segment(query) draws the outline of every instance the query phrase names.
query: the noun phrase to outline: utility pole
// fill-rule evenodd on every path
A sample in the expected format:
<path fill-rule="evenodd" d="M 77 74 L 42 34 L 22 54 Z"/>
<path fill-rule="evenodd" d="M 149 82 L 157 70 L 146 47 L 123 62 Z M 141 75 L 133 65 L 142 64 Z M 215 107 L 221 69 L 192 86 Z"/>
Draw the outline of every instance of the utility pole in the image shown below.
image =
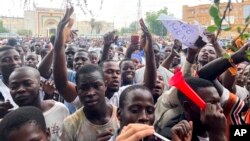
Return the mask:
<path fill-rule="evenodd" d="M 138 0 L 137 9 L 137 19 L 136 24 L 137 22 L 136 27 L 136 31 L 140 30 L 139 29 L 139 25 L 140 27 L 139 22 L 140 18 L 142 18 L 142 14 L 141 5 L 141 0 Z"/>

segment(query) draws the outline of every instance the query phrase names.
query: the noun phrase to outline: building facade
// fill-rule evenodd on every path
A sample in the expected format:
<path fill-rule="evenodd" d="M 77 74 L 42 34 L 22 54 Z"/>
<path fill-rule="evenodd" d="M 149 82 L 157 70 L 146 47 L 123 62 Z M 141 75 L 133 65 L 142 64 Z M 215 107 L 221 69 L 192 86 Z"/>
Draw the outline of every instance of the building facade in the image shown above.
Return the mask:
<path fill-rule="evenodd" d="M 24 29 L 24 20 L 23 18 L 15 17 L 9 17 L 1 16 L 0 19 L 2 21 L 3 25 L 3 27 L 9 30 L 10 31 L 12 32 L 10 33 L 16 33 L 18 30 L 23 29 Z"/>
<path fill-rule="evenodd" d="M 65 9 L 61 9 L 43 8 L 38 7 L 33 10 L 24 11 L 24 17 L 20 18 L 21 17 L 0 17 L 0 19 L 3 23 L 3 26 L 7 29 L 12 33 L 17 33 L 18 30 L 24 30 L 22 29 L 31 30 L 32 32 L 32 36 L 39 37 L 37 36 L 47 37 L 51 36 L 51 35 L 56 33 L 56 29 L 58 24 L 63 17 L 64 15 Z M 105 21 L 100 21 L 93 23 L 89 21 L 76 21 L 76 13 L 71 16 L 75 21 L 74 25 L 71 29 L 78 29 L 80 35 L 100 34 L 100 35 L 113 30 L 113 23 L 103 22 Z"/>
<path fill-rule="evenodd" d="M 235 37 L 239 35 L 237 32 L 237 27 L 240 26 L 243 28 L 245 24 L 245 20 L 246 18 L 250 13 L 250 0 L 244 0 L 242 1 L 237 3 L 233 3 L 232 11 L 230 12 L 230 16 L 228 16 L 227 15 L 226 20 L 230 21 L 230 23 L 232 26 L 232 30 L 229 32 L 222 32 L 220 36 L 226 38 Z M 209 14 L 209 11 L 211 4 L 201 4 L 203 5 L 191 6 L 183 5 L 182 16 L 183 16 L 182 19 L 187 22 L 190 23 L 194 23 L 192 22 L 197 21 L 201 24 L 205 26 L 214 25 L 214 24 L 213 20 Z M 221 3 L 220 6 L 220 13 L 223 14 L 224 10 L 226 7 L 227 3 Z M 224 22 L 223 21 L 223 25 L 225 25 L 228 23 Z M 249 28 L 248 31 L 250 31 Z"/>

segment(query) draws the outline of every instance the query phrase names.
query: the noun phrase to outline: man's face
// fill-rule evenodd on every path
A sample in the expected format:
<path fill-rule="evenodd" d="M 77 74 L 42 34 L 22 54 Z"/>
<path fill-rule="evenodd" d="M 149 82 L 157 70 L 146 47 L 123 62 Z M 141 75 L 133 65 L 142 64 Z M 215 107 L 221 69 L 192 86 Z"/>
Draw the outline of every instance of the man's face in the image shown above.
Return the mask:
<path fill-rule="evenodd" d="M 170 55 L 171 53 L 171 49 L 172 51 L 171 47 L 167 46 L 166 46 L 164 51 L 165 53 L 165 55 L 166 57 Z"/>
<path fill-rule="evenodd" d="M 223 110 L 221 106 L 220 99 L 220 97 L 216 89 L 214 88 L 216 87 L 207 87 L 203 88 L 200 88 L 196 91 L 198 95 L 199 95 L 201 99 L 203 99 L 205 103 L 209 103 L 217 105 L 216 106 L 216 110 L 220 111 L 218 112 L 223 112 Z M 201 109 L 193 103 L 189 102 L 191 103 L 188 111 L 190 116 L 193 121 L 201 124 L 200 118 L 201 114 Z"/>
<path fill-rule="evenodd" d="M 198 55 L 198 59 L 199 63 L 203 64 L 203 65 L 207 64 L 207 63 L 212 61 L 212 60 L 216 59 L 217 56 L 215 51 L 213 47 L 211 46 L 206 46 L 204 47 L 200 50 L 200 51 Z"/>
<path fill-rule="evenodd" d="M 111 47 L 109 49 L 108 56 L 111 61 L 115 55 L 115 50 L 113 46 L 111 44 Z"/>
<path fill-rule="evenodd" d="M 236 84 L 240 86 L 243 86 L 245 84 L 246 76 L 243 75 L 245 71 L 245 75 L 247 75 L 249 70 L 246 70 L 247 65 L 243 63 L 240 63 L 237 67 L 237 75 Z"/>
<path fill-rule="evenodd" d="M 134 80 L 135 74 L 135 66 L 133 62 L 134 61 L 127 60 L 129 61 L 123 61 L 121 65 L 121 73 L 122 79 L 123 81 L 127 81 L 132 82 Z"/>
<path fill-rule="evenodd" d="M 21 57 L 20 59 L 20 54 L 14 49 L 11 49 L 4 51 L 1 53 L 0 54 L 0 69 L 3 75 L 4 74 L 9 74 L 15 70 L 13 69 L 20 67 L 22 64 Z"/>
<path fill-rule="evenodd" d="M 153 45 L 153 49 L 155 57 L 156 64 L 157 68 L 159 67 L 160 59 L 160 47 L 157 45 Z"/>
<path fill-rule="evenodd" d="M 36 66 L 38 63 L 38 58 L 36 54 L 28 54 L 26 57 L 25 61 L 25 65 L 28 66 L 35 68 L 36 68 Z"/>
<path fill-rule="evenodd" d="M 15 129 L 17 130 L 12 130 L 9 134 L 7 138 L 10 141 L 49 141 L 50 135 L 49 133 L 44 133 L 41 129 L 37 124 L 38 123 L 32 122 L 27 122 L 27 123 L 23 125 L 19 128 Z"/>
<path fill-rule="evenodd" d="M 165 59 L 165 53 L 163 52 L 161 53 L 160 54 L 160 62 L 158 63 L 162 64 L 162 63 Z"/>
<path fill-rule="evenodd" d="M 86 52 L 76 52 L 74 56 L 74 60 L 73 65 L 76 72 L 78 69 L 86 64 L 89 64 L 90 62 L 88 55 L 88 53 Z"/>
<path fill-rule="evenodd" d="M 173 67 L 178 66 L 180 64 L 181 60 L 180 56 L 176 56 L 173 58 L 172 65 Z"/>
<path fill-rule="evenodd" d="M 129 94 L 128 94 L 127 98 L 124 103 L 124 107 L 118 109 L 118 119 L 120 120 L 121 124 L 121 126 L 125 126 L 131 123 L 140 123 L 145 124 L 152 125 L 154 121 L 154 109 L 155 111 L 154 105 L 154 101 L 152 97 L 152 95 L 149 91 L 141 89 L 137 89 L 129 92 L 131 93 Z"/>
<path fill-rule="evenodd" d="M 106 87 L 101 74 L 97 71 L 94 72 L 86 74 L 80 74 L 78 79 L 77 86 L 77 92 L 81 102 L 86 108 L 102 108 L 97 105 L 99 105 L 105 101 L 105 95 Z"/>
<path fill-rule="evenodd" d="M 89 55 L 89 58 L 92 64 L 98 64 L 99 59 L 97 53 L 93 53 Z"/>
<path fill-rule="evenodd" d="M 67 63 L 73 65 L 73 62 L 74 56 L 76 52 L 76 48 L 72 47 L 67 47 L 65 51 L 66 57 L 66 59 Z"/>
<path fill-rule="evenodd" d="M 16 48 L 16 49 L 19 53 L 21 57 L 24 56 L 25 53 L 23 48 L 20 46 L 18 46 L 14 48 Z"/>
<path fill-rule="evenodd" d="M 103 66 L 104 78 L 106 82 L 107 86 L 108 89 L 114 91 L 118 91 L 120 84 L 121 78 L 119 65 L 115 62 L 104 62 Z"/>
<path fill-rule="evenodd" d="M 153 97 L 155 101 L 156 102 L 158 98 L 162 95 L 163 92 L 165 87 L 164 82 L 163 76 L 159 73 L 161 72 L 157 72 L 157 77 L 156 84 L 152 92 L 153 96 Z"/>
<path fill-rule="evenodd" d="M 24 71 L 22 72 L 14 72 L 10 75 L 9 80 L 9 84 L 10 92 L 13 98 L 13 99 L 19 107 L 25 106 L 30 106 L 34 104 L 34 103 L 39 97 L 40 82 L 36 77 L 32 71 Z"/>
<path fill-rule="evenodd" d="M 41 52 L 42 47 L 42 43 L 38 42 L 35 44 L 35 52 L 36 54 L 40 54 Z"/>

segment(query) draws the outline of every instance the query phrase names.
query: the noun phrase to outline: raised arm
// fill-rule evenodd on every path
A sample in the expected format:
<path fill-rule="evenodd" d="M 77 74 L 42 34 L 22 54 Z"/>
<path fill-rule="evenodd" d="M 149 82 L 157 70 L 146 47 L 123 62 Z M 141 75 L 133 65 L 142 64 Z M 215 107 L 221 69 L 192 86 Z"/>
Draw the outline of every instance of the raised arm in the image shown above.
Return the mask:
<path fill-rule="evenodd" d="M 154 86 L 155 86 L 157 73 L 155 58 L 154 53 L 152 42 L 152 37 L 150 33 L 144 23 L 142 19 L 140 21 L 141 28 L 143 32 L 143 34 L 141 38 L 141 43 L 144 48 L 146 64 L 145 68 L 144 77 L 144 85 L 150 89 L 151 90 L 153 90 Z"/>
<path fill-rule="evenodd" d="M 53 59 L 54 49 L 52 49 L 43 59 L 38 67 L 39 73 L 40 71 L 41 76 L 47 79 L 51 76 L 52 72 L 51 65 L 52 67 Z"/>
<path fill-rule="evenodd" d="M 70 41 L 73 36 L 71 30 L 71 26 L 72 28 L 74 20 L 70 18 L 74 10 L 72 6 L 71 8 L 67 8 L 66 12 L 63 18 L 59 23 L 57 29 L 57 33 L 54 46 L 54 51 L 53 68 L 53 72 L 55 85 L 57 89 L 59 92 L 67 102 L 71 102 L 77 97 L 77 93 L 75 89 L 75 85 L 67 80 L 67 70 L 66 61 L 65 48 L 65 44 Z"/>
<path fill-rule="evenodd" d="M 181 42 L 177 40 L 175 40 L 174 43 L 173 47 L 172 47 L 170 55 L 165 59 L 164 60 L 161 65 L 167 69 L 169 70 L 172 62 L 175 56 L 179 56 L 179 55 L 178 51 L 179 52 L 181 48 Z"/>
<path fill-rule="evenodd" d="M 104 36 L 104 45 L 102 55 L 100 61 L 101 62 L 109 59 L 108 56 L 111 44 L 115 42 L 117 40 L 118 36 L 115 36 L 115 31 L 111 31 L 113 32 L 106 33 Z"/>
<path fill-rule="evenodd" d="M 246 49 L 247 51 L 250 45 L 250 44 L 246 44 L 241 48 L 236 52 L 237 53 L 232 54 L 231 59 L 223 58 L 223 57 L 216 59 L 202 67 L 198 72 L 199 77 L 209 80 L 213 80 L 224 72 L 229 68 L 233 66 L 234 67 L 236 67 L 232 65 L 240 63 L 244 61 L 248 61 L 246 53 Z M 230 62 L 231 60 L 231 64 Z"/>
<path fill-rule="evenodd" d="M 210 38 L 210 41 L 214 48 L 218 57 L 223 57 L 223 54 L 227 53 L 226 52 L 219 44 L 217 40 L 216 39 L 215 35 L 214 34 L 210 34 L 209 33 L 208 38 Z"/>

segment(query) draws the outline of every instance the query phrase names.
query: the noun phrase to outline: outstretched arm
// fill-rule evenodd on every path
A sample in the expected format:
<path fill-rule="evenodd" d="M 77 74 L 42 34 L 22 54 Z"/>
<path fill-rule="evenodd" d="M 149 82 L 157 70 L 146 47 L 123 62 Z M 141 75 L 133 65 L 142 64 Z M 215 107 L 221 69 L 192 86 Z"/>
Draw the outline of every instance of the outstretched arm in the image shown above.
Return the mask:
<path fill-rule="evenodd" d="M 117 40 L 118 36 L 115 36 L 115 31 L 111 31 L 113 32 L 108 32 L 108 33 L 104 35 L 104 45 L 102 55 L 100 61 L 101 62 L 102 62 L 108 59 L 109 50 L 112 43 L 113 43 Z"/>
<path fill-rule="evenodd" d="M 67 70 L 66 61 L 65 48 L 65 44 L 70 41 L 73 36 L 71 30 L 71 26 L 72 28 L 74 20 L 70 18 L 74 10 L 72 6 L 71 8 L 67 8 L 66 13 L 63 18 L 59 23 L 57 29 L 57 33 L 54 46 L 54 53 L 53 68 L 53 72 L 55 85 L 57 89 L 59 92 L 67 102 L 71 102 L 77 97 L 77 93 L 74 84 L 69 82 L 67 79 Z"/>
<path fill-rule="evenodd" d="M 180 41 L 176 39 L 175 39 L 173 47 L 172 47 L 170 55 L 165 59 L 164 60 L 161 65 L 167 69 L 169 70 L 172 62 L 175 56 L 180 56 L 179 53 L 181 49 L 182 45 Z"/>
<path fill-rule="evenodd" d="M 41 76 L 47 79 L 51 76 L 52 72 L 51 65 L 52 67 L 53 59 L 54 49 L 52 49 L 43 59 L 38 67 L 39 73 L 40 71 Z"/>
<path fill-rule="evenodd" d="M 230 60 L 226 58 L 220 58 L 216 59 L 202 67 L 198 72 L 199 77 L 209 80 L 213 80 L 220 75 L 229 68 L 232 67 L 232 64 L 236 64 L 240 63 L 244 61 L 248 61 L 247 57 L 246 52 L 248 49 L 250 45 L 250 44 L 246 44 L 235 53 L 233 54 L 232 55 Z M 231 62 L 230 64 L 230 61 L 233 61 L 233 63 Z M 235 67 L 234 65 L 233 67 Z"/>
<path fill-rule="evenodd" d="M 43 59 L 38 67 L 39 73 L 40 71 L 41 76 L 47 79 L 50 78 L 51 74 L 52 74 L 52 70 L 51 67 L 53 62 L 53 58 L 54 48 L 53 48 L 55 40 L 55 36 L 53 36 L 55 35 L 51 36 L 50 41 L 52 45 L 52 49 L 50 51 Z"/>
<path fill-rule="evenodd" d="M 141 41 L 143 48 L 144 46 L 145 57 L 146 63 L 144 75 L 144 85 L 150 89 L 151 90 L 153 90 L 154 86 L 155 86 L 157 73 L 155 58 L 153 48 L 152 41 L 152 37 L 150 33 L 144 23 L 142 19 L 140 21 L 141 28 L 143 32 L 142 39 L 141 37 L 142 43 Z"/>

